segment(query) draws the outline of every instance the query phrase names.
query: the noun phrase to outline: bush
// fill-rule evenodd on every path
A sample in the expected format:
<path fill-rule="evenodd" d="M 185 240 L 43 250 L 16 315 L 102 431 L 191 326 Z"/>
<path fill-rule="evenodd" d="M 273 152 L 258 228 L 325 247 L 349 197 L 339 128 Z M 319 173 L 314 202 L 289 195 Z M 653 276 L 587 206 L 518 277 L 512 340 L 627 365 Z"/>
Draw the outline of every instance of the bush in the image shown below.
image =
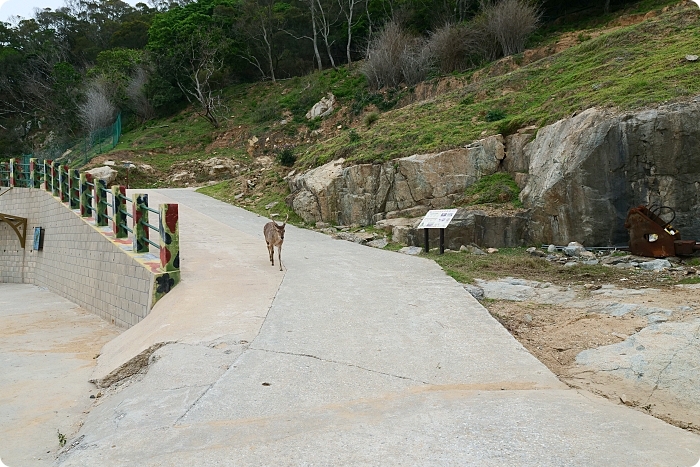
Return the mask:
<path fill-rule="evenodd" d="M 380 89 L 384 87 L 398 87 L 402 82 L 408 85 L 413 85 L 423 80 L 427 75 L 431 67 L 430 54 L 425 40 L 413 36 L 404 31 L 398 23 L 391 21 L 385 25 L 384 29 L 371 41 L 367 48 L 366 59 L 362 67 L 362 73 L 366 76 L 369 86 L 374 89 Z"/>
<path fill-rule="evenodd" d="M 368 128 L 372 126 L 372 124 L 376 122 L 379 118 L 379 114 L 376 112 L 371 112 L 364 116 L 364 117 L 363 121 L 364 125 Z"/>
<path fill-rule="evenodd" d="M 281 165 L 289 167 L 293 166 L 296 161 L 296 157 L 294 153 L 294 147 L 290 146 L 284 146 L 279 152 L 277 156 L 277 160 Z"/>
<path fill-rule="evenodd" d="M 498 109 L 493 109 L 488 111 L 485 117 L 486 121 L 489 122 L 493 122 L 501 120 L 505 118 L 506 117 L 506 113 L 502 110 Z"/>
<path fill-rule="evenodd" d="M 536 30 L 541 18 L 541 13 L 538 8 L 526 0 L 499 0 L 494 3 L 485 6 L 482 14 L 484 27 L 487 33 L 494 37 L 501 47 L 503 55 L 507 56 L 523 52 L 525 48 L 526 41 L 530 34 Z"/>
<path fill-rule="evenodd" d="M 252 121 L 255 123 L 263 123 L 272 121 L 278 118 L 281 112 L 280 106 L 275 103 L 275 102 L 267 101 L 259 104 L 253 112 L 252 115 Z"/>
<path fill-rule="evenodd" d="M 457 71 L 463 71 L 478 62 L 482 55 L 483 32 L 472 23 L 464 23 L 456 24 L 448 23 L 431 34 L 428 43 L 428 48 L 438 67 L 442 73 L 451 73 Z"/>

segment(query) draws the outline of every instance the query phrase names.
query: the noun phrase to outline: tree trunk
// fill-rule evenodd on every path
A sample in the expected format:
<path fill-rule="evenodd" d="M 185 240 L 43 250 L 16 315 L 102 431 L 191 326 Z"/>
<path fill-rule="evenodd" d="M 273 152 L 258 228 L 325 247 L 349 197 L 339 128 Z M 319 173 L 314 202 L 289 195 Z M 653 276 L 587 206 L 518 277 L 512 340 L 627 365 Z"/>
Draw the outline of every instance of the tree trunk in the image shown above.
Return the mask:
<path fill-rule="evenodd" d="M 310 7 L 312 22 L 312 30 L 313 34 L 312 39 L 315 56 L 317 63 L 319 72 L 322 70 L 322 63 L 318 47 L 317 40 L 317 27 L 315 9 L 316 11 L 316 0 L 310 0 Z"/>

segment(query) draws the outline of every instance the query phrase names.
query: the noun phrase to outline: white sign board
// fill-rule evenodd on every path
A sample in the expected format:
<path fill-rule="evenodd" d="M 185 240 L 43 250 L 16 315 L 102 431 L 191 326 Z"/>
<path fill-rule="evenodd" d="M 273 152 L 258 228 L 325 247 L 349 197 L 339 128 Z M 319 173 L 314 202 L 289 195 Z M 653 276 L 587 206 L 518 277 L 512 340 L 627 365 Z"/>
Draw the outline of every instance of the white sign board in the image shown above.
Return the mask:
<path fill-rule="evenodd" d="M 417 228 L 419 229 L 432 228 L 446 228 L 450 223 L 457 211 L 457 209 L 445 209 L 441 210 L 429 210 Z"/>

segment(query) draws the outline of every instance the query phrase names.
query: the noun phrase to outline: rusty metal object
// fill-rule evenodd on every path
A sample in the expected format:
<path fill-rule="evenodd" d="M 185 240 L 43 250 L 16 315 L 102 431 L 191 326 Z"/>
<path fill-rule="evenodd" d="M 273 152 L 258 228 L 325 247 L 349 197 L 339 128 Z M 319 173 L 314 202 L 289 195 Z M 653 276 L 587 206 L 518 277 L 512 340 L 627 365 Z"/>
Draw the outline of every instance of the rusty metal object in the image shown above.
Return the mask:
<path fill-rule="evenodd" d="M 647 206 L 638 206 L 638 207 L 630 209 L 624 226 L 629 230 L 630 238 L 629 248 L 631 253 L 641 256 L 660 258 L 664 257 L 675 256 L 675 240 L 681 240 L 680 233 L 671 227 L 670 224 L 662 219 Z"/>
<path fill-rule="evenodd" d="M 694 251 L 700 250 L 700 244 L 692 240 L 681 240 L 680 233 L 670 224 L 675 218 L 675 213 L 671 208 L 663 206 L 649 207 L 643 205 L 630 209 L 624 226 L 629 230 L 630 238 L 629 250 L 634 255 L 659 258 L 679 255 L 683 256 L 692 255 Z M 662 219 L 659 214 L 663 209 L 673 212 L 673 218 L 668 222 Z"/>

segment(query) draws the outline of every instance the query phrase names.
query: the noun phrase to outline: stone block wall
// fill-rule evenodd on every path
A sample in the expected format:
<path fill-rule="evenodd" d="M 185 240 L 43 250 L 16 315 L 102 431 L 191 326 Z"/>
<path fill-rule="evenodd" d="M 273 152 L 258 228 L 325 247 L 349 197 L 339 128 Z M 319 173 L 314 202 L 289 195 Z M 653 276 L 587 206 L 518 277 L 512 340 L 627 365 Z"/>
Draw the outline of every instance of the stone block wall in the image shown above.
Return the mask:
<path fill-rule="evenodd" d="M 121 327 L 127 328 L 137 323 L 147 315 L 151 307 L 155 275 L 116 244 L 49 193 L 39 189 L 15 188 L 0 197 L 0 212 L 28 218 L 26 249 L 22 247 L 14 231 L 5 222 L 0 222 L 0 282 L 29 283 L 46 288 L 70 300 L 84 308 Z M 44 247 L 42 251 L 33 251 L 33 237 L 34 227 L 45 227 Z"/>

